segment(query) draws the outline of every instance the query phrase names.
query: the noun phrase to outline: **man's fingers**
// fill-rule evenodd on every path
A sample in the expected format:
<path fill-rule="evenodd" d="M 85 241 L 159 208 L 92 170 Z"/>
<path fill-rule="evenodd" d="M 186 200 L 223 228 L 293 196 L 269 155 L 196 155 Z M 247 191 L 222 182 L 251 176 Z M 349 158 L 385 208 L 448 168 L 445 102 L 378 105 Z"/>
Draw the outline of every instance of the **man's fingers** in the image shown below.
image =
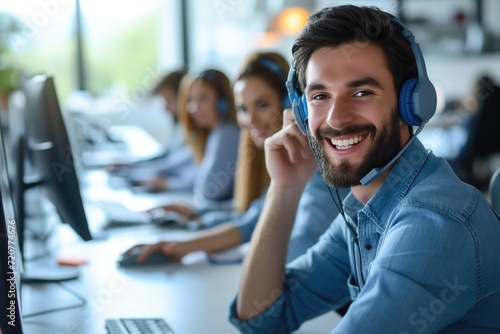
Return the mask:
<path fill-rule="evenodd" d="M 301 157 L 308 158 L 310 155 L 310 149 L 307 137 L 300 129 L 297 123 L 292 109 L 285 109 L 283 119 L 283 129 L 284 131 L 287 127 L 289 132 L 299 137 L 299 141 L 304 144 L 300 146 Z M 304 140 L 301 139 L 304 138 Z"/>
<path fill-rule="evenodd" d="M 295 123 L 292 123 L 287 125 L 281 130 L 273 136 L 266 141 L 267 147 L 271 150 L 278 150 L 285 149 L 287 152 L 290 161 L 294 163 L 298 161 L 302 158 L 306 159 L 310 157 L 311 152 L 307 138 L 302 133 Z"/>
<path fill-rule="evenodd" d="M 292 163 L 296 163 L 301 159 L 308 159 L 310 155 L 310 149 L 306 138 L 305 142 L 302 137 L 301 139 L 302 134 L 301 133 L 297 136 L 289 133 L 283 137 L 283 145 L 288 153 L 289 158 Z"/>

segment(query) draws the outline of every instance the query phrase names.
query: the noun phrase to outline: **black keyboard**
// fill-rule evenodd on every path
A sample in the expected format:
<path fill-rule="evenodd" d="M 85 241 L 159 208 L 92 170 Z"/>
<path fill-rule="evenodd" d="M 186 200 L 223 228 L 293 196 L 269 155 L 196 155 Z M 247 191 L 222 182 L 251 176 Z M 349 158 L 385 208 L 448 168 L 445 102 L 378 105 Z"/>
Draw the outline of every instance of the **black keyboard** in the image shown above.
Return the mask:
<path fill-rule="evenodd" d="M 106 329 L 108 334 L 175 334 L 164 319 L 158 318 L 120 318 L 118 319 L 107 319 L 105 322 Z"/>

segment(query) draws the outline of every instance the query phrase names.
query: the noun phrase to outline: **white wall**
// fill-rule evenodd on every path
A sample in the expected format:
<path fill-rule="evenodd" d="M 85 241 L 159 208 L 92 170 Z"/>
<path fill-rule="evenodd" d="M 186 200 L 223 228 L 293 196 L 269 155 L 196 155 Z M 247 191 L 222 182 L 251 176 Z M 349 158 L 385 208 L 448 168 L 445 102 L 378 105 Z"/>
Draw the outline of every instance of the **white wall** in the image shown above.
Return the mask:
<path fill-rule="evenodd" d="M 483 74 L 488 74 L 500 85 L 500 53 L 474 56 L 439 56 L 435 55 L 429 56 L 424 56 L 426 60 L 428 75 L 433 83 L 443 89 L 447 100 L 462 99 L 471 94 L 475 83 L 479 76 Z"/>

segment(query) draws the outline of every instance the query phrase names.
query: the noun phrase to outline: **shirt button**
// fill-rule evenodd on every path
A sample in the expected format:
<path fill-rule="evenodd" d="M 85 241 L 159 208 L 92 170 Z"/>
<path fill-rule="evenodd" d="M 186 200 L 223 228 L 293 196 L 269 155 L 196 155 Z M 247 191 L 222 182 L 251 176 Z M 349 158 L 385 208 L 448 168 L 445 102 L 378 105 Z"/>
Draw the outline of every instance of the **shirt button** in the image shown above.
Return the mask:
<path fill-rule="evenodd" d="M 366 244 L 365 247 L 366 250 L 371 250 L 372 246 L 371 244 Z"/>

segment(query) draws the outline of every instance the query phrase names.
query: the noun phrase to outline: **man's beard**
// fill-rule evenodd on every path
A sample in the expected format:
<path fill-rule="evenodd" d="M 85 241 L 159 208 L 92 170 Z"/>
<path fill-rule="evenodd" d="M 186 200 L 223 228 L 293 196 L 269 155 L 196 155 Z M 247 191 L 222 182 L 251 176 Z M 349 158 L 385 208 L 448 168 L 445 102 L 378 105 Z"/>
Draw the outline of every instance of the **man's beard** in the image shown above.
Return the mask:
<path fill-rule="evenodd" d="M 343 188 L 347 188 L 360 185 L 360 180 L 374 168 L 380 168 L 384 166 L 398 153 L 401 148 L 401 140 L 399 128 L 399 116 L 396 111 L 392 111 L 390 120 L 387 125 L 382 128 L 378 134 L 374 125 L 352 126 L 342 130 L 326 129 L 323 130 L 319 129 L 316 134 L 316 139 L 311 136 L 308 131 L 309 141 L 314 154 L 318 162 L 324 180 L 330 187 Z M 335 165 L 327 159 L 324 148 L 325 142 L 325 137 L 332 137 L 344 135 L 356 134 L 362 132 L 367 132 L 372 135 L 372 142 L 363 162 L 359 165 L 353 165 L 349 163 L 348 159 L 342 159 L 339 164 Z"/>

